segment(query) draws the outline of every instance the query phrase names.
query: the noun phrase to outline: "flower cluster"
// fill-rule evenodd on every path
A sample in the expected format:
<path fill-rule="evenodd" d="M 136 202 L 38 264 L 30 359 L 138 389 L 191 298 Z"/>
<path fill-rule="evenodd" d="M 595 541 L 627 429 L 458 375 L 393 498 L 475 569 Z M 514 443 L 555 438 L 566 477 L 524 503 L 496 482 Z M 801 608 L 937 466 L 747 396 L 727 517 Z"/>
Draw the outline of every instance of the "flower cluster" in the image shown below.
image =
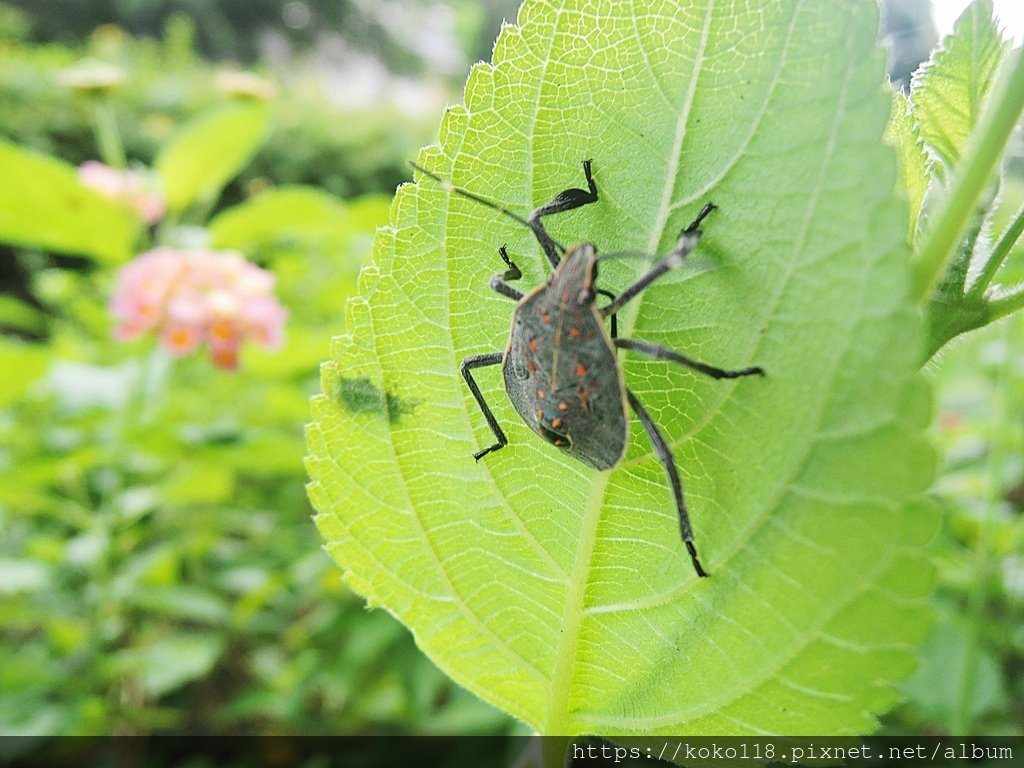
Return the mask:
<path fill-rule="evenodd" d="M 164 198 L 155 188 L 148 177 L 142 172 L 116 169 L 96 161 L 88 161 L 79 167 L 78 171 L 80 182 L 107 197 L 131 208 L 148 224 L 152 225 L 161 219 L 166 211 L 166 204 Z"/>
<path fill-rule="evenodd" d="M 160 247 L 140 255 L 119 272 L 117 285 L 109 309 L 118 322 L 115 334 L 119 340 L 128 340 L 148 332 L 156 332 L 163 347 L 177 356 L 189 354 L 204 342 L 208 343 L 215 365 L 232 370 L 238 366 L 238 352 L 243 341 L 251 339 L 268 348 L 280 345 L 287 313 L 274 296 L 274 275 L 245 260 L 240 253 L 232 251 L 188 250 Z"/>

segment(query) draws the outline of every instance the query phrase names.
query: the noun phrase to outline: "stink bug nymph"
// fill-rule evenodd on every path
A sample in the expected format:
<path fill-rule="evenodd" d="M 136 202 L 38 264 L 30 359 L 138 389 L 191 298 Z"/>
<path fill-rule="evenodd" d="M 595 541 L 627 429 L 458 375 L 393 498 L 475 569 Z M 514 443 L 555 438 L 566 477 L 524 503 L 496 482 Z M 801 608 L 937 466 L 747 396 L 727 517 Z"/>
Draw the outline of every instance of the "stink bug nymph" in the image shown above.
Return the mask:
<path fill-rule="evenodd" d="M 761 367 L 726 370 L 702 363 L 659 345 L 617 336 L 616 312 L 666 272 L 681 265 L 700 240 L 702 222 L 716 207 L 708 202 L 693 221 L 679 233 L 675 248 L 617 296 L 597 286 L 599 256 L 594 245 L 585 242 L 568 249 L 556 242 L 545 229 L 542 217 L 597 202 L 598 194 L 589 159 L 582 164 L 588 189 L 569 188 L 524 218 L 500 204 L 452 184 L 412 162 L 413 167 L 450 190 L 508 216 L 532 231 L 554 270 L 549 280 L 524 294 L 509 283 L 523 277 L 503 246 L 497 249 L 507 269 L 491 278 L 491 289 L 517 302 L 506 351 L 469 356 L 461 363 L 462 374 L 497 442 L 474 454 L 475 460 L 504 447 L 508 441 L 473 377 L 472 369 L 501 364 L 507 394 L 522 419 L 545 440 L 593 469 L 607 470 L 617 465 L 625 453 L 628 431 L 627 404 L 642 424 L 666 472 L 676 506 L 681 535 L 698 576 L 708 576 L 699 560 L 679 475 L 668 444 L 635 394 L 625 385 L 616 349 L 629 350 L 682 365 L 719 380 L 765 374 Z M 607 304 L 596 306 L 597 295 L 609 299 Z"/>

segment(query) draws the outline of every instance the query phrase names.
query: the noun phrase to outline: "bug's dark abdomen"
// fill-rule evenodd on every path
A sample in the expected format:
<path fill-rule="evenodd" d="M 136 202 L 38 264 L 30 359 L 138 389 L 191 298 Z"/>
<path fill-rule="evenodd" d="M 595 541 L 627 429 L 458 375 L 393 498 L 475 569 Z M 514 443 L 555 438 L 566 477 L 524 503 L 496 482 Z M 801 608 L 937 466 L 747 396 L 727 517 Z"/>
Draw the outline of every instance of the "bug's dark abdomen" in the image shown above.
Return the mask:
<path fill-rule="evenodd" d="M 563 300 L 560 291 L 543 286 L 524 297 L 517 308 L 503 367 L 506 390 L 517 411 L 527 424 L 544 439 L 590 467 L 604 471 L 615 466 L 623 456 L 628 430 L 621 374 L 615 354 L 593 305 Z"/>

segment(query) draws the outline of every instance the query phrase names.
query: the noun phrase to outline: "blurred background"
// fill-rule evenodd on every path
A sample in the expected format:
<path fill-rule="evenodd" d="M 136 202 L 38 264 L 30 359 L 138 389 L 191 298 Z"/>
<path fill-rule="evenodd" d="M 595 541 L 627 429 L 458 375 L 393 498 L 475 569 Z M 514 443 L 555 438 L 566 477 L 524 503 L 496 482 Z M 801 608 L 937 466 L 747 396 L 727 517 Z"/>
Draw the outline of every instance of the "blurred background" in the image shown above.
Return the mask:
<path fill-rule="evenodd" d="M 228 100 L 269 105 L 272 117 L 250 159 L 210 197 L 176 217 L 174 238 L 210 228 L 221 234 L 261 216 L 247 205 L 272 189 L 300 189 L 323 215 L 304 214 L 277 229 L 246 226 L 246 256 L 276 276 L 276 297 L 289 313 L 284 346 L 272 352 L 247 344 L 234 372 L 222 371 L 202 354 L 174 358 L 142 340 L 115 340 L 107 304 L 120 279 L 108 263 L 46 247 L 0 245 L 0 613 L 0 734 L 512 734 L 518 724 L 455 686 L 418 652 L 406 628 L 347 591 L 320 542 L 305 493 L 303 426 L 331 336 L 345 330 L 343 309 L 394 191 L 419 147 L 434 141 L 444 105 L 458 101 L 471 62 L 488 58 L 503 20 L 515 21 L 516 0 L 9 0 L 0 3 L 0 138 L 76 166 L 112 154 L 147 169 L 180 131 Z M 935 437 L 942 456 L 939 488 L 949 521 L 933 548 L 939 568 L 938 621 L 903 703 L 885 718 L 884 728 L 893 733 L 1024 734 L 1024 359 L 1019 316 L 954 343 L 927 371 L 937 390 Z M 890 0 L 883 4 L 893 83 L 901 88 L 966 3 Z M 1005 192 L 1001 225 L 1024 199 L 1020 172 Z M 169 241 L 171 228 L 158 224 L 140 234 L 139 249 Z M 1011 33 L 1020 34 L 1019 2 L 999 6 Z M 1016 253 L 1017 279 L 1024 277 L 1024 254 Z"/>

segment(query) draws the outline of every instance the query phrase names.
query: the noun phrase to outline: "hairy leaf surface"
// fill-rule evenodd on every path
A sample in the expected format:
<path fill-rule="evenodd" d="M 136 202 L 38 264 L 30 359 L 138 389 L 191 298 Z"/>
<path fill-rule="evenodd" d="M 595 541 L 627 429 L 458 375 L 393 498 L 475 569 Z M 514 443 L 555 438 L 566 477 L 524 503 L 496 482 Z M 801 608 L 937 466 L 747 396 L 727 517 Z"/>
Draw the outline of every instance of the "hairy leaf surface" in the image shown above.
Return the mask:
<path fill-rule="evenodd" d="M 984 101 L 993 83 L 996 71 L 1008 46 L 1002 39 L 994 21 L 992 0 L 975 0 L 955 23 L 954 34 L 946 37 L 930 58 L 913 76 L 912 95 L 914 111 L 924 141 L 949 169 L 956 164 L 972 129 L 978 121 Z"/>
<path fill-rule="evenodd" d="M 439 146 L 422 152 L 418 162 L 461 185 L 526 212 L 568 187 L 583 186 L 581 160 L 592 158 L 601 201 L 549 220 L 559 242 L 593 241 L 601 251 L 665 252 L 706 200 L 720 207 L 706 222 L 694 266 L 666 276 L 620 313 L 620 335 L 654 341 L 719 366 L 763 365 L 769 377 L 719 383 L 663 363 L 624 354 L 625 377 L 666 434 L 678 458 L 708 579 L 698 580 L 682 547 L 665 474 L 635 418 L 624 463 L 611 472 L 597 473 L 562 456 L 517 419 L 495 367 L 477 376 L 511 445 L 475 463 L 471 454 L 493 440 L 457 369 L 464 356 L 504 349 L 513 304 L 487 289 L 503 242 L 523 269 L 525 289 L 544 280 L 549 270 L 529 231 L 425 178 L 401 188 L 346 316 L 348 335 L 336 338 L 307 437 L 317 524 L 352 588 L 408 625 L 425 653 L 461 684 L 545 734 L 863 732 L 894 698 L 891 683 L 913 668 L 913 647 L 928 623 L 920 599 L 932 576 L 920 550 L 936 525 L 933 509 L 915 500 L 932 479 L 932 456 L 920 433 L 929 416 L 928 392 L 914 377 L 922 337 L 919 320 L 907 297 L 906 206 L 894 194 L 895 160 L 881 138 L 889 112 L 874 2 L 839 0 L 644 0 L 569 4 L 529 0 L 495 45 L 494 63 L 473 68 L 463 105 L 446 112 Z M 623 257 L 602 266 L 603 287 L 619 292 L 650 263 Z M 375 407 L 353 407 L 352 390 L 374 393 Z"/>
<path fill-rule="evenodd" d="M 909 207 L 907 242 L 913 246 L 916 238 L 921 214 L 924 209 L 932 173 L 931 161 L 920 135 L 920 130 L 915 116 L 906 97 L 901 93 L 895 93 L 893 101 L 893 112 L 886 130 L 886 140 L 897 150 L 898 164 L 898 186 L 906 195 Z"/>

